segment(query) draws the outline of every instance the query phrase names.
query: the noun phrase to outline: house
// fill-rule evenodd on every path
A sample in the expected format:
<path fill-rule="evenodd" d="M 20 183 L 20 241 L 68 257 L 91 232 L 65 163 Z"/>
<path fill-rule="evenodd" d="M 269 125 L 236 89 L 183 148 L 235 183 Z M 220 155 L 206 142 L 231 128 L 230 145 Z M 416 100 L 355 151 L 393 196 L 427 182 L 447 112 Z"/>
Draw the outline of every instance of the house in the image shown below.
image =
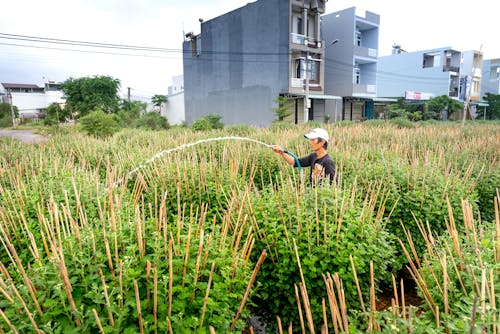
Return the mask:
<path fill-rule="evenodd" d="M 481 87 L 481 97 L 485 97 L 486 93 L 496 94 L 500 94 L 500 57 L 495 59 L 489 59 L 483 61 L 483 72 Z"/>
<path fill-rule="evenodd" d="M 182 75 L 172 77 L 172 85 L 168 87 L 168 93 L 167 98 L 166 107 L 162 109 L 162 116 L 166 117 L 170 125 L 179 125 L 185 123 L 184 93 L 184 80 Z"/>
<path fill-rule="evenodd" d="M 346 120 L 357 121 L 365 119 L 373 119 L 375 115 L 375 104 L 386 101 L 377 99 L 377 72 L 380 16 L 372 12 L 358 13 L 356 7 L 352 7 L 322 16 L 322 29 L 323 37 L 328 46 L 325 50 L 325 79 L 325 94 L 342 96 L 342 112 L 333 120 Z"/>
<path fill-rule="evenodd" d="M 2 98 L 3 102 L 12 104 L 18 108 L 19 112 L 19 117 L 21 121 L 29 119 L 34 119 L 36 120 L 43 117 L 45 110 L 50 104 L 55 103 L 63 104 L 65 102 L 62 91 L 59 90 L 59 85 L 53 81 L 45 83 L 44 87 L 40 87 L 34 84 L 6 83 L 1 83 L 0 86 L 2 94 Z"/>
<path fill-rule="evenodd" d="M 403 97 L 408 100 L 427 100 L 433 97 L 444 95 L 463 101 L 469 97 L 471 101 L 480 100 L 480 95 L 482 60 L 482 53 L 475 51 L 460 52 L 449 47 L 438 48 L 424 51 L 408 52 L 404 51 L 400 45 L 394 45 L 392 55 L 379 57 L 377 77 L 378 87 L 378 95 L 385 97 Z"/>
<path fill-rule="evenodd" d="M 196 119 L 209 114 L 219 114 L 225 124 L 246 124 L 260 126 L 268 125 L 277 118 L 273 111 L 277 105 L 274 101 L 280 96 L 286 97 L 290 103 L 290 115 L 288 120 L 298 124 L 313 120 L 322 121 L 326 118 L 332 118 L 334 110 L 327 102 L 335 101 L 338 97 L 325 94 L 325 43 L 322 37 L 320 16 L 324 14 L 326 0 L 259 0 L 210 20 L 206 21 L 201 20 L 201 34 L 187 33 L 183 46 L 185 120 L 189 125 Z"/>

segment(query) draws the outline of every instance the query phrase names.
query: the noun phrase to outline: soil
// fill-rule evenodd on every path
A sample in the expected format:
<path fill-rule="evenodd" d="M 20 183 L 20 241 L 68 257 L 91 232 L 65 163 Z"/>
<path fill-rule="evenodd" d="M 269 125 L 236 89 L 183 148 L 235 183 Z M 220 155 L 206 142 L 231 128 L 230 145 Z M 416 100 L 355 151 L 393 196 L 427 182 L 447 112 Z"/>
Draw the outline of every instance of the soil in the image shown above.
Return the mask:
<path fill-rule="evenodd" d="M 49 139 L 48 138 L 41 135 L 36 134 L 34 130 L 0 130 L 0 136 L 5 137 L 9 137 L 13 139 L 18 139 L 26 143 L 30 144 L 34 144 L 42 142 Z"/>

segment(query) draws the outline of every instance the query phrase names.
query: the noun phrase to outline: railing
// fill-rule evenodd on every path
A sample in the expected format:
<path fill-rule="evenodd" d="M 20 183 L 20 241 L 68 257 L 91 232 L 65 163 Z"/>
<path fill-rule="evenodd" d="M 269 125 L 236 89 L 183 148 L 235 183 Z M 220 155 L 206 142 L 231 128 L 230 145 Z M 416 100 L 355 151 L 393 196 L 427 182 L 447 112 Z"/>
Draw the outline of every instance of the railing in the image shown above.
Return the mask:
<path fill-rule="evenodd" d="M 294 44 L 305 46 L 320 48 L 321 47 L 321 43 L 320 41 L 316 42 L 314 38 L 305 35 L 294 33 L 290 33 L 290 42 Z"/>

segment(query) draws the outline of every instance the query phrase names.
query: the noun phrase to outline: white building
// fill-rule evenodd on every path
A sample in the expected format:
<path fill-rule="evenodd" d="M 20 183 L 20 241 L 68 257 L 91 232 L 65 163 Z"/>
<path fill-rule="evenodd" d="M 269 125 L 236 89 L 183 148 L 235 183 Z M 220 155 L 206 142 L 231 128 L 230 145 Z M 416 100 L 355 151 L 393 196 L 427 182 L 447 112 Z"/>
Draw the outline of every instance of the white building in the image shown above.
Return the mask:
<path fill-rule="evenodd" d="M 162 116 L 166 117 L 170 125 L 179 125 L 185 122 L 184 94 L 184 84 L 183 75 L 172 77 L 172 86 L 168 86 L 168 93 L 167 97 L 166 108 L 162 108 Z"/>
<path fill-rule="evenodd" d="M 39 119 L 45 112 L 46 108 L 53 103 L 64 104 L 63 92 L 59 90 L 58 84 L 51 82 L 47 82 L 44 87 L 40 87 L 34 84 L 2 83 L 0 85 L 0 94 L 2 98 L 2 101 L 13 105 L 17 107 L 19 111 L 19 116 L 21 120 L 26 119 Z"/>

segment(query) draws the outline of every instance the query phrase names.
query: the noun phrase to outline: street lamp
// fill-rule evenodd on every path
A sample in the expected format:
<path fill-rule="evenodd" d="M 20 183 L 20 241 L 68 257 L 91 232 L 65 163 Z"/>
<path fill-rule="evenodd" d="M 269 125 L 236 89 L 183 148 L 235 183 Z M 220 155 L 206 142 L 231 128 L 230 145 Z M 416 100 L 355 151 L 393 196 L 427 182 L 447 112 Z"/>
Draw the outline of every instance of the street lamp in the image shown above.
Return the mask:
<path fill-rule="evenodd" d="M 307 123 L 309 119 L 309 110 L 310 106 L 309 91 L 309 80 L 311 71 L 310 66 L 310 53 L 308 43 L 307 44 L 306 51 L 305 74 L 306 78 L 305 79 L 305 89 L 304 110 L 304 123 Z M 326 46 L 325 49 L 339 42 L 339 40 L 335 39 Z"/>

